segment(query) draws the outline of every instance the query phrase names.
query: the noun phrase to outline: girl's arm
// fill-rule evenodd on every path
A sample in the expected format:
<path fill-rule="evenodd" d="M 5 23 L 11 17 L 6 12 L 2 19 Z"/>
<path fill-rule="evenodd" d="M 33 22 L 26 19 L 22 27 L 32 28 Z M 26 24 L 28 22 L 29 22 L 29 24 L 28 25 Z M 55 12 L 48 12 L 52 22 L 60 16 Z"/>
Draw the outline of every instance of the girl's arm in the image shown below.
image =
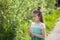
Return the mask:
<path fill-rule="evenodd" d="M 35 36 L 40 38 L 44 38 L 45 36 L 45 29 L 43 27 L 42 32 L 41 36 L 40 34 L 32 34 L 32 36 Z"/>
<path fill-rule="evenodd" d="M 28 35 L 31 36 L 31 31 L 29 27 L 28 26 L 27 32 L 28 30 Z"/>

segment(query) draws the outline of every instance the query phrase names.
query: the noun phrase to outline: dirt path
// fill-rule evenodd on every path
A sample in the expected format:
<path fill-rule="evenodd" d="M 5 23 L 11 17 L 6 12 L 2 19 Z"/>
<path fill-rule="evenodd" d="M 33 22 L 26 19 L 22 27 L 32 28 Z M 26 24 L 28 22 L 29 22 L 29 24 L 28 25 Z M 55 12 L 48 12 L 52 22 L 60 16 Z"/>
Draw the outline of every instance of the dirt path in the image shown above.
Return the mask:
<path fill-rule="evenodd" d="M 48 34 L 47 40 L 60 40 L 60 18 L 59 18 L 57 23 L 56 24 L 54 28 L 50 33 L 51 34 Z"/>

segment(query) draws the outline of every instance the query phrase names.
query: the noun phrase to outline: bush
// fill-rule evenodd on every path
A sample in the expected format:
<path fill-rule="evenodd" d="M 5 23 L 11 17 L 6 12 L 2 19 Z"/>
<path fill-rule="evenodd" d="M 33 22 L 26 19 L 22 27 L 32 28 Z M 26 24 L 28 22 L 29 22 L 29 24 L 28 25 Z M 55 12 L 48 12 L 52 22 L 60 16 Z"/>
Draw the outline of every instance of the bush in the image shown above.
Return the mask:
<path fill-rule="evenodd" d="M 44 15 L 44 19 L 46 26 L 46 30 L 47 36 L 49 32 L 54 28 L 55 24 L 57 21 L 57 20 L 60 16 L 59 12 L 60 14 L 60 10 L 56 10 L 51 14 Z"/>
<path fill-rule="evenodd" d="M 55 0 L 52 1 L 48 0 L 36 0 L 38 1 L 34 0 L 30 1 L 32 0 L 27 1 L 29 0 L 0 0 L 0 32 L 1 30 L 0 35 L 0 40 L 28 40 L 30 38 L 27 38 L 28 36 L 26 29 L 27 29 L 27 25 L 31 23 L 28 21 L 31 20 L 31 15 L 32 9 L 33 11 L 36 7 L 40 6 L 42 9 L 40 10 L 44 13 L 49 13 L 52 9 L 53 8 L 54 9 L 55 8 L 54 3 L 55 5 Z M 51 16 L 49 17 L 48 15 L 49 19 Z M 51 1 L 51 5 L 50 3 Z M 49 5 L 49 6 L 48 7 L 48 5 Z M 45 12 L 45 10 L 46 10 L 46 11 Z M 47 18 L 46 17 L 46 19 L 47 19 Z M 49 23 L 49 22 L 48 21 L 48 23 Z"/>

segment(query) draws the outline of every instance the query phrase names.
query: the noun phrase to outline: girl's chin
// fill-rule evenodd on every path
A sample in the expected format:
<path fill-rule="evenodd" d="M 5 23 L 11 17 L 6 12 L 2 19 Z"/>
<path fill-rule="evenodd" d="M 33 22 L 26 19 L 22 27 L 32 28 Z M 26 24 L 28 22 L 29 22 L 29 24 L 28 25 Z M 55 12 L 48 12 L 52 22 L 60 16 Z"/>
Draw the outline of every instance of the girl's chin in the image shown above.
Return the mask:
<path fill-rule="evenodd" d="M 34 21 L 37 22 L 39 21 Z"/>

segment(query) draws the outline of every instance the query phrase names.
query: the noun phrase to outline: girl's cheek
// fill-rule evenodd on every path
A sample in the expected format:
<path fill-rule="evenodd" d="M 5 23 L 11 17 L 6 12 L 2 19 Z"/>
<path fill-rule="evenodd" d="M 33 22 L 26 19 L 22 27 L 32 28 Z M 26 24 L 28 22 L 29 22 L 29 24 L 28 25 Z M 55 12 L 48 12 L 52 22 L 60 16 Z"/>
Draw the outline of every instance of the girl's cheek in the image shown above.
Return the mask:
<path fill-rule="evenodd" d="M 37 20 L 38 20 L 38 17 L 34 18 Z"/>
<path fill-rule="evenodd" d="M 38 21 L 38 18 L 36 16 L 35 20 Z"/>
<path fill-rule="evenodd" d="M 35 21 L 38 21 L 38 17 L 33 17 L 34 22 Z"/>
<path fill-rule="evenodd" d="M 40 18 L 36 17 L 36 21 L 39 21 L 39 19 Z"/>

